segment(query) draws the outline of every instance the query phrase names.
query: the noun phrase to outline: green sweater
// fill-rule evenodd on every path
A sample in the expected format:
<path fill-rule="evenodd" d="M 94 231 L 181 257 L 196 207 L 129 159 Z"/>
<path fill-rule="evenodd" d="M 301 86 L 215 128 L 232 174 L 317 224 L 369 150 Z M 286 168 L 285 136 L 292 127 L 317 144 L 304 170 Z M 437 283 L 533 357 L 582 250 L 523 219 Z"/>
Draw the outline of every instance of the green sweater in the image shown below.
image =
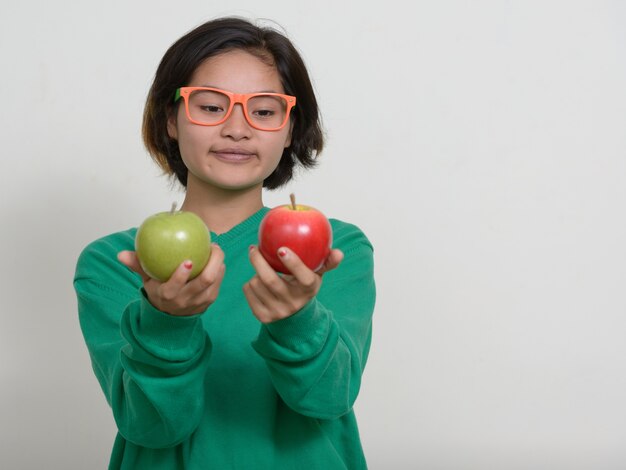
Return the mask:
<path fill-rule="evenodd" d="M 96 375 L 112 411 L 118 429 L 109 469 L 246 469 L 294 469 L 303 470 L 362 469 L 366 467 L 353 408 L 369 351 L 375 294 L 372 245 L 356 226 L 331 219 L 334 237 L 333 247 L 341 249 L 346 256 L 339 267 L 325 274 L 318 295 L 293 316 L 263 326 L 253 315 L 241 288 L 255 273 L 248 257 L 248 245 L 258 243 L 258 225 L 269 208 L 264 208 L 226 233 L 211 237 L 225 252 L 226 272 L 217 301 L 202 314 L 186 317 L 173 317 L 154 308 L 144 295 L 141 278 L 117 261 L 116 256 L 120 250 L 133 250 L 136 228 L 113 234 L 90 243 L 79 257 L 74 282 L 77 294 L 80 323 Z"/>

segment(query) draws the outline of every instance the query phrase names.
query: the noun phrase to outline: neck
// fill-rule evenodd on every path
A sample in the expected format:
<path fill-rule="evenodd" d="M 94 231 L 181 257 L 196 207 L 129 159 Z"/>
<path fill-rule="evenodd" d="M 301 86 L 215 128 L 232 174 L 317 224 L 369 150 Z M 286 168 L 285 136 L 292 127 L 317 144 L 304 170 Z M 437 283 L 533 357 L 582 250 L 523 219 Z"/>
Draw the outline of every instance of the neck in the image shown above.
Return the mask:
<path fill-rule="evenodd" d="M 263 206 L 262 197 L 262 185 L 238 190 L 223 189 L 205 185 L 196 185 L 189 179 L 185 198 L 181 210 L 193 212 L 200 217 L 211 231 L 217 234 L 225 233 L 260 210 Z"/>

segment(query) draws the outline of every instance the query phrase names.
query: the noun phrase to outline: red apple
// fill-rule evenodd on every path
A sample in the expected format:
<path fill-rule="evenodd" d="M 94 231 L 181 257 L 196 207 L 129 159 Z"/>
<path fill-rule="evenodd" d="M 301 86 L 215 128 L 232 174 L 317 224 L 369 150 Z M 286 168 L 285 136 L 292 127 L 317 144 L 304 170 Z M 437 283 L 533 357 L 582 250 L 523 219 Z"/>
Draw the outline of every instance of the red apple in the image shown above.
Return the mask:
<path fill-rule="evenodd" d="M 332 230 L 328 219 L 318 210 L 309 206 L 295 204 L 295 195 L 291 194 L 291 204 L 279 206 L 272 209 L 267 213 L 261 222 L 259 229 L 259 251 L 275 271 L 289 274 L 289 270 L 285 267 L 277 253 L 279 248 L 286 247 L 294 251 L 309 269 L 316 271 L 322 267 L 331 250 L 332 240 Z"/>

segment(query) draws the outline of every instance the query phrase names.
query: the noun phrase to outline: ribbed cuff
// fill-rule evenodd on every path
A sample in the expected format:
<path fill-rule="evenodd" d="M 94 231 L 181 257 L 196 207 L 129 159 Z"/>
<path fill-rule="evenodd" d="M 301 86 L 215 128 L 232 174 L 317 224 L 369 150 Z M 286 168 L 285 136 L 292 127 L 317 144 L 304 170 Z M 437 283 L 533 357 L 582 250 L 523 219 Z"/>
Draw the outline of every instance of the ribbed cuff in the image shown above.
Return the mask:
<path fill-rule="evenodd" d="M 319 352 L 325 343 L 330 328 L 331 314 L 314 298 L 299 311 L 287 318 L 263 325 L 257 339 L 253 344 L 258 353 L 264 356 L 285 360 L 300 360 L 313 356 Z"/>
<path fill-rule="evenodd" d="M 139 308 L 137 312 L 137 316 L 131 324 L 135 338 L 145 349 L 160 357 L 173 361 L 180 360 L 186 360 L 204 346 L 205 334 L 200 315 L 186 316 L 176 316 L 165 313 L 155 308 L 148 300 L 144 289 L 141 288 L 142 295 Z"/>

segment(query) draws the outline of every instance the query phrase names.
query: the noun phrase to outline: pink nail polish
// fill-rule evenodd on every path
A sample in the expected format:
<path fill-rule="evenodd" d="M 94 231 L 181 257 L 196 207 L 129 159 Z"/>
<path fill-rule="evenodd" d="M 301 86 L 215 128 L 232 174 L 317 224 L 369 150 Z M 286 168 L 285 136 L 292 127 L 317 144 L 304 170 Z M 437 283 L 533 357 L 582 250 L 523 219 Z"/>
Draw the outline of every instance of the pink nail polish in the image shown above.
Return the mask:
<path fill-rule="evenodd" d="M 184 266 L 187 270 L 191 270 L 193 266 L 193 263 L 190 261 L 186 261 L 184 262 Z"/>
<path fill-rule="evenodd" d="M 281 257 L 285 257 L 287 255 L 287 251 L 284 249 L 282 248 L 278 250 L 278 255 Z"/>

